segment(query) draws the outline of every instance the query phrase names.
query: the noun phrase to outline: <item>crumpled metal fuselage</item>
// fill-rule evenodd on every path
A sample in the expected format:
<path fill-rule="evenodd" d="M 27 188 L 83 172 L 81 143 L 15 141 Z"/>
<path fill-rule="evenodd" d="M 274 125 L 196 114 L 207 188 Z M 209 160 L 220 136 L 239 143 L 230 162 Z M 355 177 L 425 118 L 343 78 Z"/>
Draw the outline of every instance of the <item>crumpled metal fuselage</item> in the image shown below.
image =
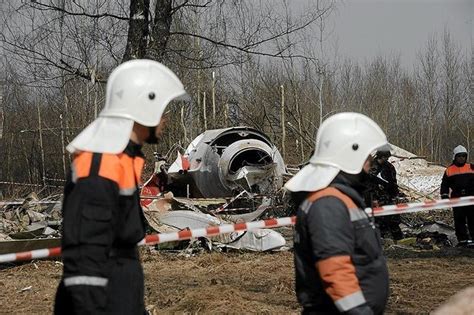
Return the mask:
<path fill-rule="evenodd" d="M 232 127 L 223 129 L 208 130 L 196 137 L 187 148 L 183 157 L 189 161 L 189 169 L 183 170 L 179 159 L 173 163 L 168 171 L 171 180 L 172 190 L 176 195 L 211 198 L 218 197 L 230 197 L 244 190 L 265 195 L 281 188 L 283 184 L 283 176 L 286 172 L 285 164 L 279 151 L 266 135 L 255 129 L 247 127 Z"/>

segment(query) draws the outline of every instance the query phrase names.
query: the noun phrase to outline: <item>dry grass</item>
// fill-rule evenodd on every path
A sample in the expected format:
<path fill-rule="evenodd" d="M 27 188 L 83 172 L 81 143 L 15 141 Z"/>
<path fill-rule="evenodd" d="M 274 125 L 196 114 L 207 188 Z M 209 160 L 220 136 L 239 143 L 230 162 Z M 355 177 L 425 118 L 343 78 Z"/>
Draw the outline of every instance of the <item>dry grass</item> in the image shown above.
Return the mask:
<path fill-rule="evenodd" d="M 146 281 L 145 285 L 146 304 L 153 314 L 172 313 L 292 313 L 296 314 L 300 311 L 294 292 L 293 256 L 291 252 L 265 253 L 207 253 L 191 257 L 179 256 L 175 253 L 153 252 L 143 252 L 143 262 Z M 460 251 L 453 251 L 444 255 L 427 252 L 425 256 L 414 253 L 412 258 L 388 258 L 391 281 L 391 294 L 386 314 L 423 314 L 433 310 L 455 293 L 474 283 L 474 266 L 470 257 L 466 257 Z M 59 263 L 52 261 L 40 261 L 0 270 L 0 314 L 51 314 L 57 284 L 60 278 L 62 268 Z M 21 288 L 33 287 L 22 292 Z"/>

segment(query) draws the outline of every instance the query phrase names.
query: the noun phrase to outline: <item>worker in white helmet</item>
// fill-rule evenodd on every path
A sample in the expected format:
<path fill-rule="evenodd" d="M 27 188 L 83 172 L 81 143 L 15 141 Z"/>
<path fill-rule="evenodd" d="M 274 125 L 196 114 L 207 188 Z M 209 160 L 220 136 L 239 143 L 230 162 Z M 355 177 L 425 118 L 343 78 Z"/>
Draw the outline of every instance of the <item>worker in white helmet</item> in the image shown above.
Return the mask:
<path fill-rule="evenodd" d="M 453 151 L 453 160 L 451 165 L 446 170 L 442 178 L 440 193 L 442 199 L 469 196 L 474 196 L 474 164 L 467 163 L 468 151 L 463 145 L 457 145 Z M 458 241 L 457 247 L 474 247 L 474 206 L 465 206 L 463 207 L 453 207 L 453 213 L 456 236 Z"/>
<path fill-rule="evenodd" d="M 73 156 L 70 175 L 65 186 L 63 206 L 63 223 L 62 250 L 64 266 L 62 279 L 58 288 L 54 310 L 56 314 L 141 314 L 145 313 L 143 272 L 138 256 L 137 243 L 145 237 L 145 221 L 139 201 L 138 187 L 141 182 L 141 174 L 145 159 L 140 147 L 145 143 L 156 143 L 161 129 L 160 122 L 166 107 L 171 101 L 186 95 L 183 85 L 176 75 L 164 65 L 152 60 L 132 60 L 119 65 L 111 74 L 107 82 L 106 103 L 98 118 L 87 127 L 66 147 Z"/>
<path fill-rule="evenodd" d="M 307 192 L 305 201 L 298 208 L 294 244 L 294 250 L 297 298 L 303 309 L 303 314 L 383 314 L 388 297 L 389 283 L 387 264 L 382 252 L 379 232 L 364 210 L 366 206 L 363 199 L 364 183 L 368 175 L 373 153 L 379 150 L 389 150 L 390 146 L 384 133 L 376 123 L 366 116 L 356 113 L 340 113 L 330 117 L 323 122 L 317 133 L 315 150 L 308 165 L 287 182 L 285 187 L 292 192 Z"/>

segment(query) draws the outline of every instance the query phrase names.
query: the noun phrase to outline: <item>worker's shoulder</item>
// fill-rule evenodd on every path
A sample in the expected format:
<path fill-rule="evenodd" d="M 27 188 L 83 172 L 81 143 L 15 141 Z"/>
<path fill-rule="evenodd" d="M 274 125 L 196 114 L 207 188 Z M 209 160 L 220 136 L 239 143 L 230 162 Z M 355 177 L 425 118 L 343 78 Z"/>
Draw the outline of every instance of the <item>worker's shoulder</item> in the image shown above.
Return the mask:
<path fill-rule="evenodd" d="M 73 157 L 72 168 L 73 174 L 76 179 L 84 178 L 97 175 L 114 181 L 118 181 L 123 171 L 123 160 L 121 157 L 123 153 L 116 154 L 106 153 L 101 153 L 86 151 L 77 152 Z"/>
<path fill-rule="evenodd" d="M 300 209 L 299 220 L 301 219 L 302 224 L 311 230 L 318 229 L 328 229 L 337 228 L 341 226 L 347 226 L 350 222 L 350 211 L 343 201 L 338 197 L 330 195 L 326 195 L 314 201 L 307 200 L 301 205 Z"/>
<path fill-rule="evenodd" d="M 338 196 L 328 194 L 326 195 L 322 195 L 315 199 L 308 198 L 301 204 L 300 208 L 303 212 L 307 214 L 311 212 L 319 212 L 319 213 L 339 211 L 347 211 L 348 208 L 344 201 Z"/>
<path fill-rule="evenodd" d="M 448 167 L 447 168 L 445 172 L 446 176 L 460 175 L 464 175 L 469 174 L 469 175 L 474 174 L 474 165 L 471 163 L 466 163 L 462 166 L 458 166 L 453 163 Z"/>
<path fill-rule="evenodd" d="M 86 151 L 81 151 L 73 154 L 73 164 L 76 168 L 76 171 L 78 168 L 85 169 L 90 169 L 94 164 L 99 167 L 111 165 L 117 165 L 122 163 L 122 156 L 126 155 L 122 153 L 117 154 L 107 153 L 101 153 Z"/>

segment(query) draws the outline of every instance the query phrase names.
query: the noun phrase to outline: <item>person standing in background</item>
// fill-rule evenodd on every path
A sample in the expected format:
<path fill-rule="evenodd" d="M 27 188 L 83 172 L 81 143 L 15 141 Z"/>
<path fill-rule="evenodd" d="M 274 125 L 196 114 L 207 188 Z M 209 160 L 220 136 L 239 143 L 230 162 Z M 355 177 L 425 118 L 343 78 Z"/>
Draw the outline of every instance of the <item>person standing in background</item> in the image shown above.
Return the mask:
<path fill-rule="evenodd" d="M 459 145 L 453 149 L 453 162 L 446 170 L 442 178 L 440 193 L 442 199 L 469 196 L 474 196 L 474 164 L 467 163 L 468 151 L 464 146 Z M 459 207 L 453 207 L 453 213 L 456 236 L 458 240 L 458 246 L 463 247 L 467 246 L 474 247 L 473 238 L 474 240 L 474 205 L 469 206 Z"/>

